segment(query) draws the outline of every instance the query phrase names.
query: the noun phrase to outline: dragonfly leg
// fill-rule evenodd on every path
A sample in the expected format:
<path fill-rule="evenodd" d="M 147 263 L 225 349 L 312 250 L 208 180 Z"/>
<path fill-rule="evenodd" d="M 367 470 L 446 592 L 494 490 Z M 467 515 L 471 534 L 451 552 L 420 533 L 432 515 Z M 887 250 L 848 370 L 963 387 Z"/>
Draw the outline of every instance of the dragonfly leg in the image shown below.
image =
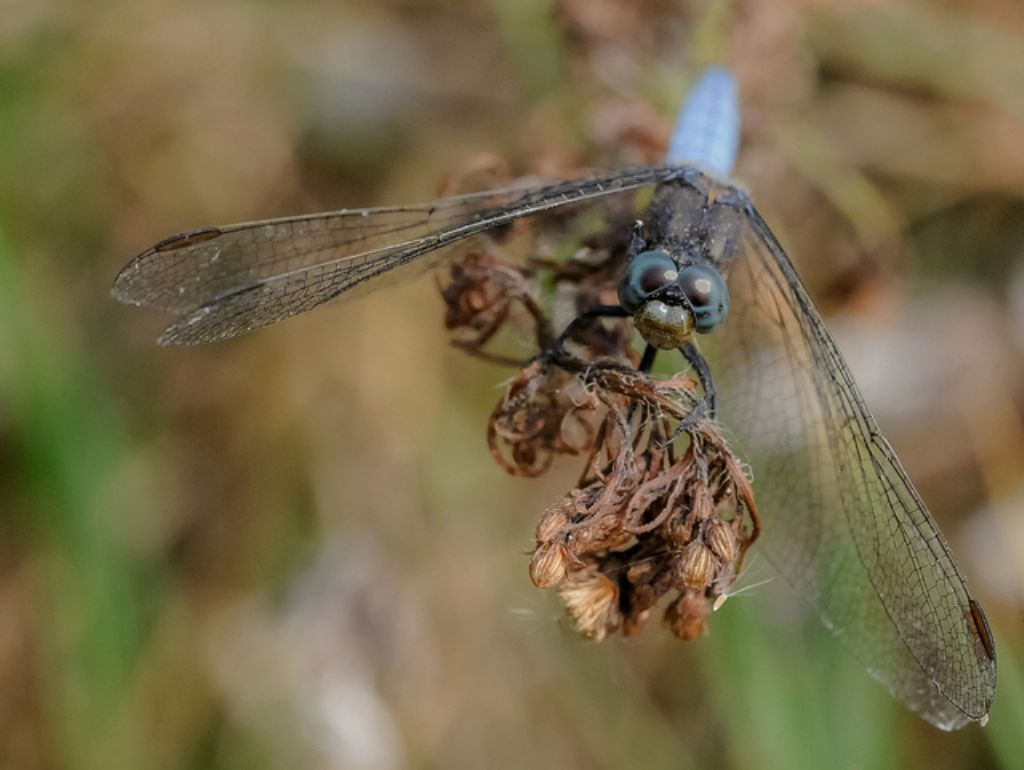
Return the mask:
<path fill-rule="evenodd" d="M 715 391 L 710 368 L 694 342 L 690 342 L 679 349 L 696 371 L 700 380 L 710 417 L 715 418 Z"/>
<path fill-rule="evenodd" d="M 679 349 L 697 372 L 704 394 L 702 398 L 694 407 L 690 413 L 680 421 L 666 445 L 674 442 L 681 434 L 690 430 L 706 413 L 713 419 L 715 415 L 715 392 L 710 369 L 706 361 L 695 345 L 691 341 Z"/>
<path fill-rule="evenodd" d="M 564 343 L 570 339 L 583 324 L 597 318 L 607 317 L 612 318 L 616 317 L 621 318 L 632 315 L 619 305 L 598 305 L 578 315 L 572 320 L 555 340 L 548 352 L 551 356 L 557 357 L 561 354 Z"/>
<path fill-rule="evenodd" d="M 651 344 L 647 344 L 642 355 L 641 361 L 638 366 L 638 371 L 645 374 L 649 374 L 652 368 L 656 356 L 658 352 L 658 348 Z"/>

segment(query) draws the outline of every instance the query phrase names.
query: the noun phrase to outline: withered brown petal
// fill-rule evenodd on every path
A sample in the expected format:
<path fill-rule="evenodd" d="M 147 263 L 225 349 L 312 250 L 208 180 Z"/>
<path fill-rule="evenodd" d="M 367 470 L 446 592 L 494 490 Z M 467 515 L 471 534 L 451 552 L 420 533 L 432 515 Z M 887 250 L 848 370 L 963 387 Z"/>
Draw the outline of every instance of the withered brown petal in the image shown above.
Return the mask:
<path fill-rule="evenodd" d="M 569 565 L 569 559 L 563 544 L 552 542 L 539 544 L 531 558 L 529 570 L 532 582 L 539 588 L 547 588 L 555 585 L 562 581 Z"/>
<path fill-rule="evenodd" d="M 695 589 L 703 589 L 710 585 L 714 579 L 719 565 L 718 559 L 709 547 L 699 542 L 693 542 L 684 548 L 681 558 L 679 568 L 681 582 L 688 588 Z"/>

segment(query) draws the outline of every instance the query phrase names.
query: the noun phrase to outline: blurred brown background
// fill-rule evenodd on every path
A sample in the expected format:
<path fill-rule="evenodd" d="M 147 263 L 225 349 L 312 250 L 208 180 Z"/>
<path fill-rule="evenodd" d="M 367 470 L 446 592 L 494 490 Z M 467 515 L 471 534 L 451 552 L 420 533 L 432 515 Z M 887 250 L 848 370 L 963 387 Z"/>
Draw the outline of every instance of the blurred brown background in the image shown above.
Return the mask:
<path fill-rule="evenodd" d="M 1024 623 L 1024 7 L 1016 0 L 927 2 L 522 0 L 328 3 L 7 0 L 0 14 L 0 768 L 342 768 L 1019 767 L 1024 761 Z M 537 482 L 507 478 L 486 453 L 483 426 L 508 371 L 463 357 L 448 348 L 434 282 L 427 278 L 232 342 L 199 349 L 158 349 L 152 341 L 167 319 L 112 303 L 108 284 L 129 256 L 174 231 L 265 216 L 432 198 L 448 176 L 487 152 L 507 158 L 514 175 L 657 160 L 679 101 L 704 64 L 727 61 L 743 89 L 744 142 L 738 174 L 802 271 L 880 419 L 947 536 L 997 635 L 1000 683 L 989 726 L 943 735 L 900 708 L 850 660 L 761 559 L 750 563 L 746 591 L 714 615 L 711 636 L 685 646 L 653 627 L 637 640 L 587 644 L 568 628 L 555 598 L 533 589 L 525 568 L 536 515 L 568 486 L 577 466 L 568 462 Z"/>

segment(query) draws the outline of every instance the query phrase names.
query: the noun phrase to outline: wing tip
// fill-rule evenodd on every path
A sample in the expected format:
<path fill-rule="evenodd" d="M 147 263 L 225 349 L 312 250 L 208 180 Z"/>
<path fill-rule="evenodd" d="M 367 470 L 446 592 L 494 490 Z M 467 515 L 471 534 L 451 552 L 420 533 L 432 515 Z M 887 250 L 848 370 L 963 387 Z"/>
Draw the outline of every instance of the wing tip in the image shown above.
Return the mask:
<path fill-rule="evenodd" d="M 146 297 L 140 296 L 138 283 L 143 276 L 143 271 L 148 260 L 156 251 L 156 246 L 152 246 L 138 254 L 122 267 L 115 277 L 111 287 L 111 295 L 114 299 L 123 303 L 139 306 L 147 305 Z"/>
<path fill-rule="evenodd" d="M 125 304 L 136 305 L 140 305 L 143 303 L 132 293 L 130 283 L 123 270 L 115 279 L 110 289 L 110 295 L 115 300 Z"/>
<path fill-rule="evenodd" d="M 147 253 L 144 252 L 129 263 L 117 274 L 111 286 L 110 293 L 112 298 L 122 303 L 139 306 L 144 304 L 144 300 L 136 293 L 135 278 L 138 273 L 138 260 Z"/>
<path fill-rule="evenodd" d="M 148 260 L 156 254 L 178 250 L 211 240 L 223 234 L 223 229 L 216 227 L 207 227 L 200 229 L 182 232 L 167 237 L 137 255 L 126 265 L 122 268 L 115 278 L 111 290 L 111 296 L 116 300 L 126 304 L 141 306 L 148 304 L 148 298 L 139 295 L 139 288 L 136 284 L 142 276 Z"/>

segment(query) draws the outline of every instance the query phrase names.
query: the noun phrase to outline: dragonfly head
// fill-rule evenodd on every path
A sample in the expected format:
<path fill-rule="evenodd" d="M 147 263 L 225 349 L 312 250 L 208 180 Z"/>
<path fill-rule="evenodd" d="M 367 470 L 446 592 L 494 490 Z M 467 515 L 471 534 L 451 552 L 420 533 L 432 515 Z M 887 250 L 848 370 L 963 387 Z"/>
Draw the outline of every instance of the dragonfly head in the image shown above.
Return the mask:
<path fill-rule="evenodd" d="M 619 284 L 618 293 L 620 302 L 625 309 L 632 313 L 636 327 L 645 341 L 661 349 L 672 349 L 681 347 L 687 343 L 695 332 L 705 334 L 713 330 L 727 315 L 729 302 L 728 288 L 720 273 L 712 266 L 704 264 L 691 264 L 680 267 L 665 250 L 655 249 L 638 253 L 630 262 Z"/>

